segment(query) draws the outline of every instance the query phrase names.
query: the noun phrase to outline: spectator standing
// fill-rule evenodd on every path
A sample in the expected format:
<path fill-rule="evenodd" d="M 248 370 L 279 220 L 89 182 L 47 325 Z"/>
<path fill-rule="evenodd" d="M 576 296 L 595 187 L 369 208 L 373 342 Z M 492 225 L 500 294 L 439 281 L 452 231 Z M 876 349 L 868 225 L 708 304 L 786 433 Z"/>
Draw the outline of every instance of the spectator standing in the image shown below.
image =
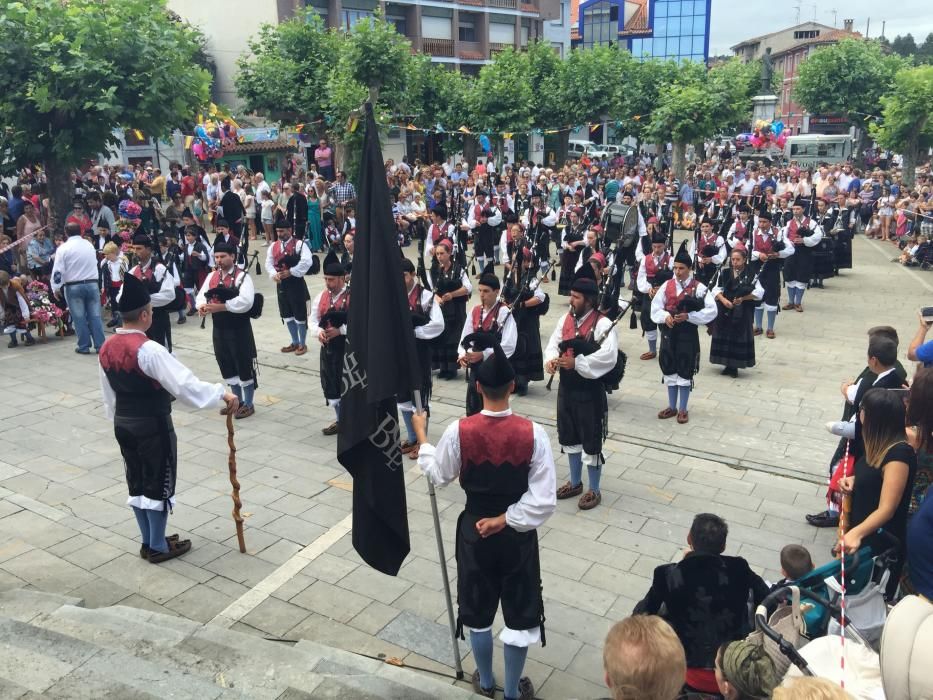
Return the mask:
<path fill-rule="evenodd" d="M 335 205 L 339 207 L 344 207 L 348 205 L 355 205 L 357 195 L 353 184 L 348 182 L 346 172 L 342 171 L 337 173 L 337 182 L 331 186 L 330 191 L 331 196 Z"/>
<path fill-rule="evenodd" d="M 9 213 L 15 223 L 16 223 L 24 211 L 24 205 L 27 200 L 23 196 L 23 188 L 19 185 L 14 185 L 11 190 L 11 195 L 9 199 Z"/>
<path fill-rule="evenodd" d="M 301 241 L 306 237 L 308 218 L 308 202 L 296 177 L 292 182 L 291 187 L 291 194 L 286 204 L 286 217 L 288 222 L 292 228 L 294 237 Z"/>
<path fill-rule="evenodd" d="M 225 186 L 221 184 L 222 195 L 218 206 L 219 216 L 226 220 L 230 227 L 231 231 L 238 241 L 242 236 L 245 211 L 243 203 L 238 194 L 231 189 L 229 185 Z"/>
<path fill-rule="evenodd" d="M 334 181 L 335 177 L 333 161 L 333 150 L 327 143 L 326 139 L 321 138 L 314 153 L 314 157 L 318 172 L 326 181 Z"/>
<path fill-rule="evenodd" d="M 98 287 L 98 275 L 97 256 L 93 245 L 81 237 L 81 229 L 77 224 L 69 223 L 64 226 L 68 239 L 57 249 L 52 271 L 51 290 L 60 299 L 63 293 L 77 333 L 77 345 L 75 353 L 89 355 L 92 341 L 97 353 L 104 343 L 104 333 L 101 316 L 100 291 Z"/>
<path fill-rule="evenodd" d="M 719 692 L 714 670 L 716 655 L 721 644 L 744 638 L 751 631 L 747 606 L 750 593 L 755 605 L 759 604 L 768 594 L 767 584 L 751 569 L 745 558 L 724 555 L 728 530 L 725 520 L 713 514 L 700 514 L 695 517 L 687 539 L 690 548 L 681 561 L 660 566 L 655 569 L 652 584 L 646 596 L 634 609 L 635 614 L 659 614 L 664 607 L 663 617 L 672 625 L 684 647 L 687 665 L 686 682 L 690 690 L 714 694 Z"/>
<path fill-rule="evenodd" d="M 167 186 L 166 185 L 166 181 L 159 168 L 155 168 L 152 172 L 153 174 L 149 186 L 150 194 L 160 203 L 165 199 Z"/>
<path fill-rule="evenodd" d="M 112 210 L 108 207 L 103 205 L 101 194 L 97 192 L 91 192 L 87 197 L 87 203 L 90 213 L 92 229 L 96 231 L 100 226 L 101 222 L 105 223 L 111 236 L 116 232 L 115 218 Z"/>

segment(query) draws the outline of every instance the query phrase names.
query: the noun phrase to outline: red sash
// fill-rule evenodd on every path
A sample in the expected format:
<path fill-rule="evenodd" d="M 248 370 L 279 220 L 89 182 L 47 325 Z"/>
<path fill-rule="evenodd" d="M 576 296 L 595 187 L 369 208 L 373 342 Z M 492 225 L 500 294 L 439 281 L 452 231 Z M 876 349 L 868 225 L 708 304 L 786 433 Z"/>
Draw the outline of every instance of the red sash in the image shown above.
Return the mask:
<path fill-rule="evenodd" d="M 274 265 L 278 268 L 280 262 L 284 256 L 293 254 L 295 251 L 297 240 L 292 236 L 283 246 L 281 241 L 276 241 L 273 246 L 272 254 Z"/>
<path fill-rule="evenodd" d="M 502 307 L 502 302 L 497 302 L 496 306 L 489 312 L 481 322 L 481 314 L 483 309 L 482 305 L 475 306 L 472 312 L 472 322 L 474 332 L 479 331 L 484 331 L 488 332 L 492 330 L 493 323 L 497 321 L 499 313 Z"/>
<path fill-rule="evenodd" d="M 672 294 L 676 291 L 676 279 L 671 279 L 666 283 L 664 292 L 665 296 L 665 300 L 664 309 L 673 316 L 678 313 L 677 307 L 683 299 L 697 288 L 697 283 L 695 279 L 691 279 L 681 292 L 671 299 Z"/>

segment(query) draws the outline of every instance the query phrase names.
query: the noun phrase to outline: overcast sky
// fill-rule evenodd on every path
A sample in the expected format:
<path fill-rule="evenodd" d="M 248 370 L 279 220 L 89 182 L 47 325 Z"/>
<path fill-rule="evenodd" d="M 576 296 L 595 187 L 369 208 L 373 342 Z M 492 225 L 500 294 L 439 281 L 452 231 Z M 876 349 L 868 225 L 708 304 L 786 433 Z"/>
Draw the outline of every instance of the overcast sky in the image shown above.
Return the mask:
<path fill-rule="evenodd" d="M 892 40 L 898 34 L 911 33 L 919 45 L 933 29 L 933 14 L 928 0 L 901 0 L 897 2 L 881 3 L 871 0 L 825 0 L 815 3 L 805 0 L 761 1 L 737 3 L 728 0 L 713 0 L 711 23 L 710 56 L 730 54 L 729 47 L 747 39 L 794 25 L 797 14 L 796 6 L 800 4 L 800 22 L 814 20 L 814 7 L 816 7 L 816 21 L 832 26 L 836 9 L 836 26 L 842 28 L 843 18 L 855 19 L 854 29 L 865 35 L 866 23 L 870 17 L 869 37 L 876 38 L 881 34 L 882 21 L 886 21 L 885 36 Z"/>

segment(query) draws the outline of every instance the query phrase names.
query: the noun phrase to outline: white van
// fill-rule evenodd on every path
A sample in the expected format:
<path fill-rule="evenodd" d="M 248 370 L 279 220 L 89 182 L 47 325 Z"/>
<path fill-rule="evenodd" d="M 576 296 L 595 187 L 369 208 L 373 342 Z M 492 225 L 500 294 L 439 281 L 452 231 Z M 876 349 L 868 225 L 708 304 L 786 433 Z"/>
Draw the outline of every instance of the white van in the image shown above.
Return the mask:
<path fill-rule="evenodd" d="M 802 166 L 816 166 L 820 163 L 827 163 L 831 164 L 846 162 L 852 156 L 852 138 L 848 135 L 803 134 L 788 137 L 785 145 L 784 156 L 788 162 L 795 161 Z"/>
<path fill-rule="evenodd" d="M 598 158 L 600 159 L 608 157 L 608 151 L 603 147 L 587 140 L 570 140 L 568 146 L 568 157 L 579 159 L 583 154 L 587 154 L 592 158 Z"/>

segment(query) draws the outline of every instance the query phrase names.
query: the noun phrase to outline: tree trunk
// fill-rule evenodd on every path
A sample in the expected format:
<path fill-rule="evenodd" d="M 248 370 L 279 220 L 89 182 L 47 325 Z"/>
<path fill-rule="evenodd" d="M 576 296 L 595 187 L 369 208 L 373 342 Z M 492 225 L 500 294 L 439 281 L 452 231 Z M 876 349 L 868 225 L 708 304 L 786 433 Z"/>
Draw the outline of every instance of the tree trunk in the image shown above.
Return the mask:
<path fill-rule="evenodd" d="M 857 127 L 857 137 L 855 141 L 855 152 L 853 155 L 853 160 L 859 168 L 865 168 L 865 159 L 864 152 L 868 147 L 870 140 L 868 130 L 863 127 Z"/>
<path fill-rule="evenodd" d="M 912 131 L 903 151 L 902 176 L 904 185 L 908 188 L 912 188 L 915 183 L 915 175 L 919 152 L 919 131 Z"/>
<path fill-rule="evenodd" d="M 54 234 L 63 232 L 65 221 L 72 207 L 72 199 L 74 195 L 74 191 L 71 180 L 71 172 L 69 167 L 60 161 L 50 158 L 45 161 L 49 203 L 48 224 L 47 232 L 50 237 Z"/>
<path fill-rule="evenodd" d="M 686 175 L 685 163 L 686 153 L 686 143 L 675 141 L 672 144 L 672 168 L 676 177 L 683 182 Z"/>
<path fill-rule="evenodd" d="M 705 144 L 704 140 L 700 139 L 694 143 L 694 157 L 695 161 L 702 163 L 706 158 L 706 153 Z"/>
<path fill-rule="evenodd" d="M 558 133 L 558 152 L 556 155 L 556 162 L 559 164 L 566 161 L 568 153 L 570 136 L 570 129 L 561 129 Z"/>
<path fill-rule="evenodd" d="M 479 149 L 478 139 L 472 135 L 464 135 L 463 140 L 463 160 L 467 163 L 469 172 L 472 172 L 476 165 L 477 154 Z"/>

